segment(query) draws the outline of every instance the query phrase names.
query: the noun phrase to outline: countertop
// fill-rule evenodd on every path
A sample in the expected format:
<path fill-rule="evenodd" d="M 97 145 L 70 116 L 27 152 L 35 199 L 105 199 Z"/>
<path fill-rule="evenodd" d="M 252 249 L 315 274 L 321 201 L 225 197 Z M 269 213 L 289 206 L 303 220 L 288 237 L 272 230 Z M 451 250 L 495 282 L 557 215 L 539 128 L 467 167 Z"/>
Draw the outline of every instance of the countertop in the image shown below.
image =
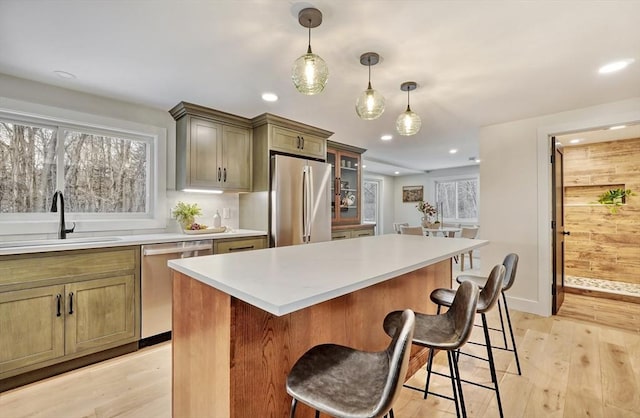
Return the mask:
<path fill-rule="evenodd" d="M 165 233 L 138 235 L 131 235 L 112 237 L 105 236 L 101 237 L 88 237 L 74 238 L 71 236 L 65 240 L 42 240 L 7 242 L 0 242 L 0 255 L 8 255 L 30 253 L 37 253 L 80 249 L 99 248 L 123 246 L 148 244 L 183 241 L 189 241 L 209 239 L 241 238 L 243 237 L 262 236 L 266 235 L 266 231 L 261 231 L 238 229 L 230 232 L 203 234 Z"/>
<path fill-rule="evenodd" d="M 258 250 L 249 252 L 171 260 L 167 263 L 172 268 L 232 296 L 277 316 L 281 316 L 366 287 L 488 244 L 486 240 L 389 234 L 385 235 Z"/>

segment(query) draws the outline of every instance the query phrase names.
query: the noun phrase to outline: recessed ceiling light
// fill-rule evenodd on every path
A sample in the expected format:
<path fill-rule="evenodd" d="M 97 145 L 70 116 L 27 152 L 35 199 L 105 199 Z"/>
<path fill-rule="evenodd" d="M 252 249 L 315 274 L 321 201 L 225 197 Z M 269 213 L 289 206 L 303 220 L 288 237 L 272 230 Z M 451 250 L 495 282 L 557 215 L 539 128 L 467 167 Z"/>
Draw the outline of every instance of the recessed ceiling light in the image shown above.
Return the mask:
<path fill-rule="evenodd" d="M 572 139 L 571 138 L 570 143 L 575 144 L 579 143 L 579 141 L 580 143 L 582 139 L 578 138 L 574 138 L 576 139 Z"/>
<path fill-rule="evenodd" d="M 395 171 L 394 174 L 397 175 L 401 173 L 399 171 Z"/>
<path fill-rule="evenodd" d="M 450 149 L 449 152 L 450 154 L 454 154 L 458 152 L 458 150 L 456 149 Z"/>
<path fill-rule="evenodd" d="M 386 141 L 391 140 L 393 138 L 392 135 L 386 134 L 381 136 L 381 140 Z"/>
<path fill-rule="evenodd" d="M 363 164 L 362 168 L 366 168 L 367 166 Z"/>
<path fill-rule="evenodd" d="M 274 93 L 265 92 L 267 93 L 263 93 L 262 96 L 261 96 L 264 101 L 270 102 L 274 102 L 278 100 L 278 96 Z"/>
<path fill-rule="evenodd" d="M 74 74 L 64 71 L 60 70 L 56 70 L 52 72 L 57 75 L 59 77 L 65 79 L 75 79 L 77 78 Z"/>
<path fill-rule="evenodd" d="M 476 158 L 475 161 L 476 163 L 480 163 L 482 161 L 478 158 Z"/>
<path fill-rule="evenodd" d="M 625 68 L 629 65 L 635 61 L 632 59 L 624 59 L 626 60 L 622 60 L 614 62 L 609 63 L 599 68 L 598 72 L 601 74 L 605 74 L 615 72 L 621 70 Z"/>
<path fill-rule="evenodd" d="M 612 126 L 607 129 L 611 130 L 615 130 L 622 129 L 626 128 L 626 125 L 615 125 L 617 126 Z"/>

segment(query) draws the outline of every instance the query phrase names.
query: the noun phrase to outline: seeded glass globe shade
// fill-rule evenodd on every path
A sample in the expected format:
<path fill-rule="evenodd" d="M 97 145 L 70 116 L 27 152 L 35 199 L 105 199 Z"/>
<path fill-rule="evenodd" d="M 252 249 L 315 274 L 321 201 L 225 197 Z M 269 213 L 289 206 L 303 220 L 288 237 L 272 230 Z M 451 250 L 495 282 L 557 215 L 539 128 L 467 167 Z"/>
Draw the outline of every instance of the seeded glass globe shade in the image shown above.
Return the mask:
<path fill-rule="evenodd" d="M 421 120 L 418 114 L 417 114 L 410 109 L 410 107 L 407 107 L 407 110 L 398 117 L 396 123 L 396 128 L 399 134 L 403 136 L 409 136 L 414 135 L 420 131 L 421 125 Z"/>
<path fill-rule="evenodd" d="M 295 88 L 301 93 L 307 95 L 314 95 L 323 91 L 327 83 L 329 74 L 328 67 L 323 59 L 319 56 L 311 52 L 308 52 L 297 59 L 294 63 L 292 70 L 292 78 Z"/>
<path fill-rule="evenodd" d="M 369 88 L 361 93 L 356 102 L 356 112 L 361 119 L 366 120 L 374 120 L 381 116 L 385 109 L 385 98 L 377 91 L 371 88 L 371 84 Z"/>

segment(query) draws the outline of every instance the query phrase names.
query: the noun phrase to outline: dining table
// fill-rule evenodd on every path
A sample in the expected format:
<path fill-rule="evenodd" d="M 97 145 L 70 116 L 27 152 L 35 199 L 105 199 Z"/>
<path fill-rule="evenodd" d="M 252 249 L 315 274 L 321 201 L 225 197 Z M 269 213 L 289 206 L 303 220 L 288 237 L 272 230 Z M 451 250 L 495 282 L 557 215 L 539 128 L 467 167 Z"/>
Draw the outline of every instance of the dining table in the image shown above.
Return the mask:
<path fill-rule="evenodd" d="M 461 231 L 461 228 L 457 227 L 451 227 L 429 228 L 424 228 L 423 226 L 423 231 L 428 235 L 432 235 L 437 236 L 438 233 L 442 233 L 443 236 L 452 238 L 456 235 L 454 234 Z"/>

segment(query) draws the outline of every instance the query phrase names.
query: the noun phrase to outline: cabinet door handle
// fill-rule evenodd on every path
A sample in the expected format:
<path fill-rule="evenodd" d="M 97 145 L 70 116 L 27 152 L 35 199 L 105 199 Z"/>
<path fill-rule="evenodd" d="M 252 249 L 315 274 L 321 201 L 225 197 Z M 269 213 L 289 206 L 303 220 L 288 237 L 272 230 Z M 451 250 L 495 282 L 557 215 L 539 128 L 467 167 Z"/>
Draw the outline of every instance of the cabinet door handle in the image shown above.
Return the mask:
<path fill-rule="evenodd" d="M 297 143 L 296 148 L 299 149 L 300 149 L 301 143 L 301 141 L 300 136 L 297 136 Z"/>
<path fill-rule="evenodd" d="M 219 183 L 221 180 L 221 169 L 222 168 L 218 167 L 217 180 Z"/>
<path fill-rule="evenodd" d="M 70 299 L 69 306 L 69 314 L 73 314 L 73 298 L 74 294 L 75 293 L 71 292 L 69 294 L 69 301 Z"/>
<path fill-rule="evenodd" d="M 249 250 L 254 248 L 254 245 L 250 245 L 250 246 L 237 247 L 233 247 L 229 248 L 229 252 L 236 251 Z"/>
<path fill-rule="evenodd" d="M 304 149 L 304 137 L 301 137 L 301 149 L 305 150 Z"/>
<path fill-rule="evenodd" d="M 62 296 L 61 294 L 57 294 L 56 297 L 56 316 L 59 317 L 61 316 L 61 300 Z"/>
<path fill-rule="evenodd" d="M 223 170 L 223 182 L 226 182 L 227 180 L 227 173 L 226 166 Z"/>

